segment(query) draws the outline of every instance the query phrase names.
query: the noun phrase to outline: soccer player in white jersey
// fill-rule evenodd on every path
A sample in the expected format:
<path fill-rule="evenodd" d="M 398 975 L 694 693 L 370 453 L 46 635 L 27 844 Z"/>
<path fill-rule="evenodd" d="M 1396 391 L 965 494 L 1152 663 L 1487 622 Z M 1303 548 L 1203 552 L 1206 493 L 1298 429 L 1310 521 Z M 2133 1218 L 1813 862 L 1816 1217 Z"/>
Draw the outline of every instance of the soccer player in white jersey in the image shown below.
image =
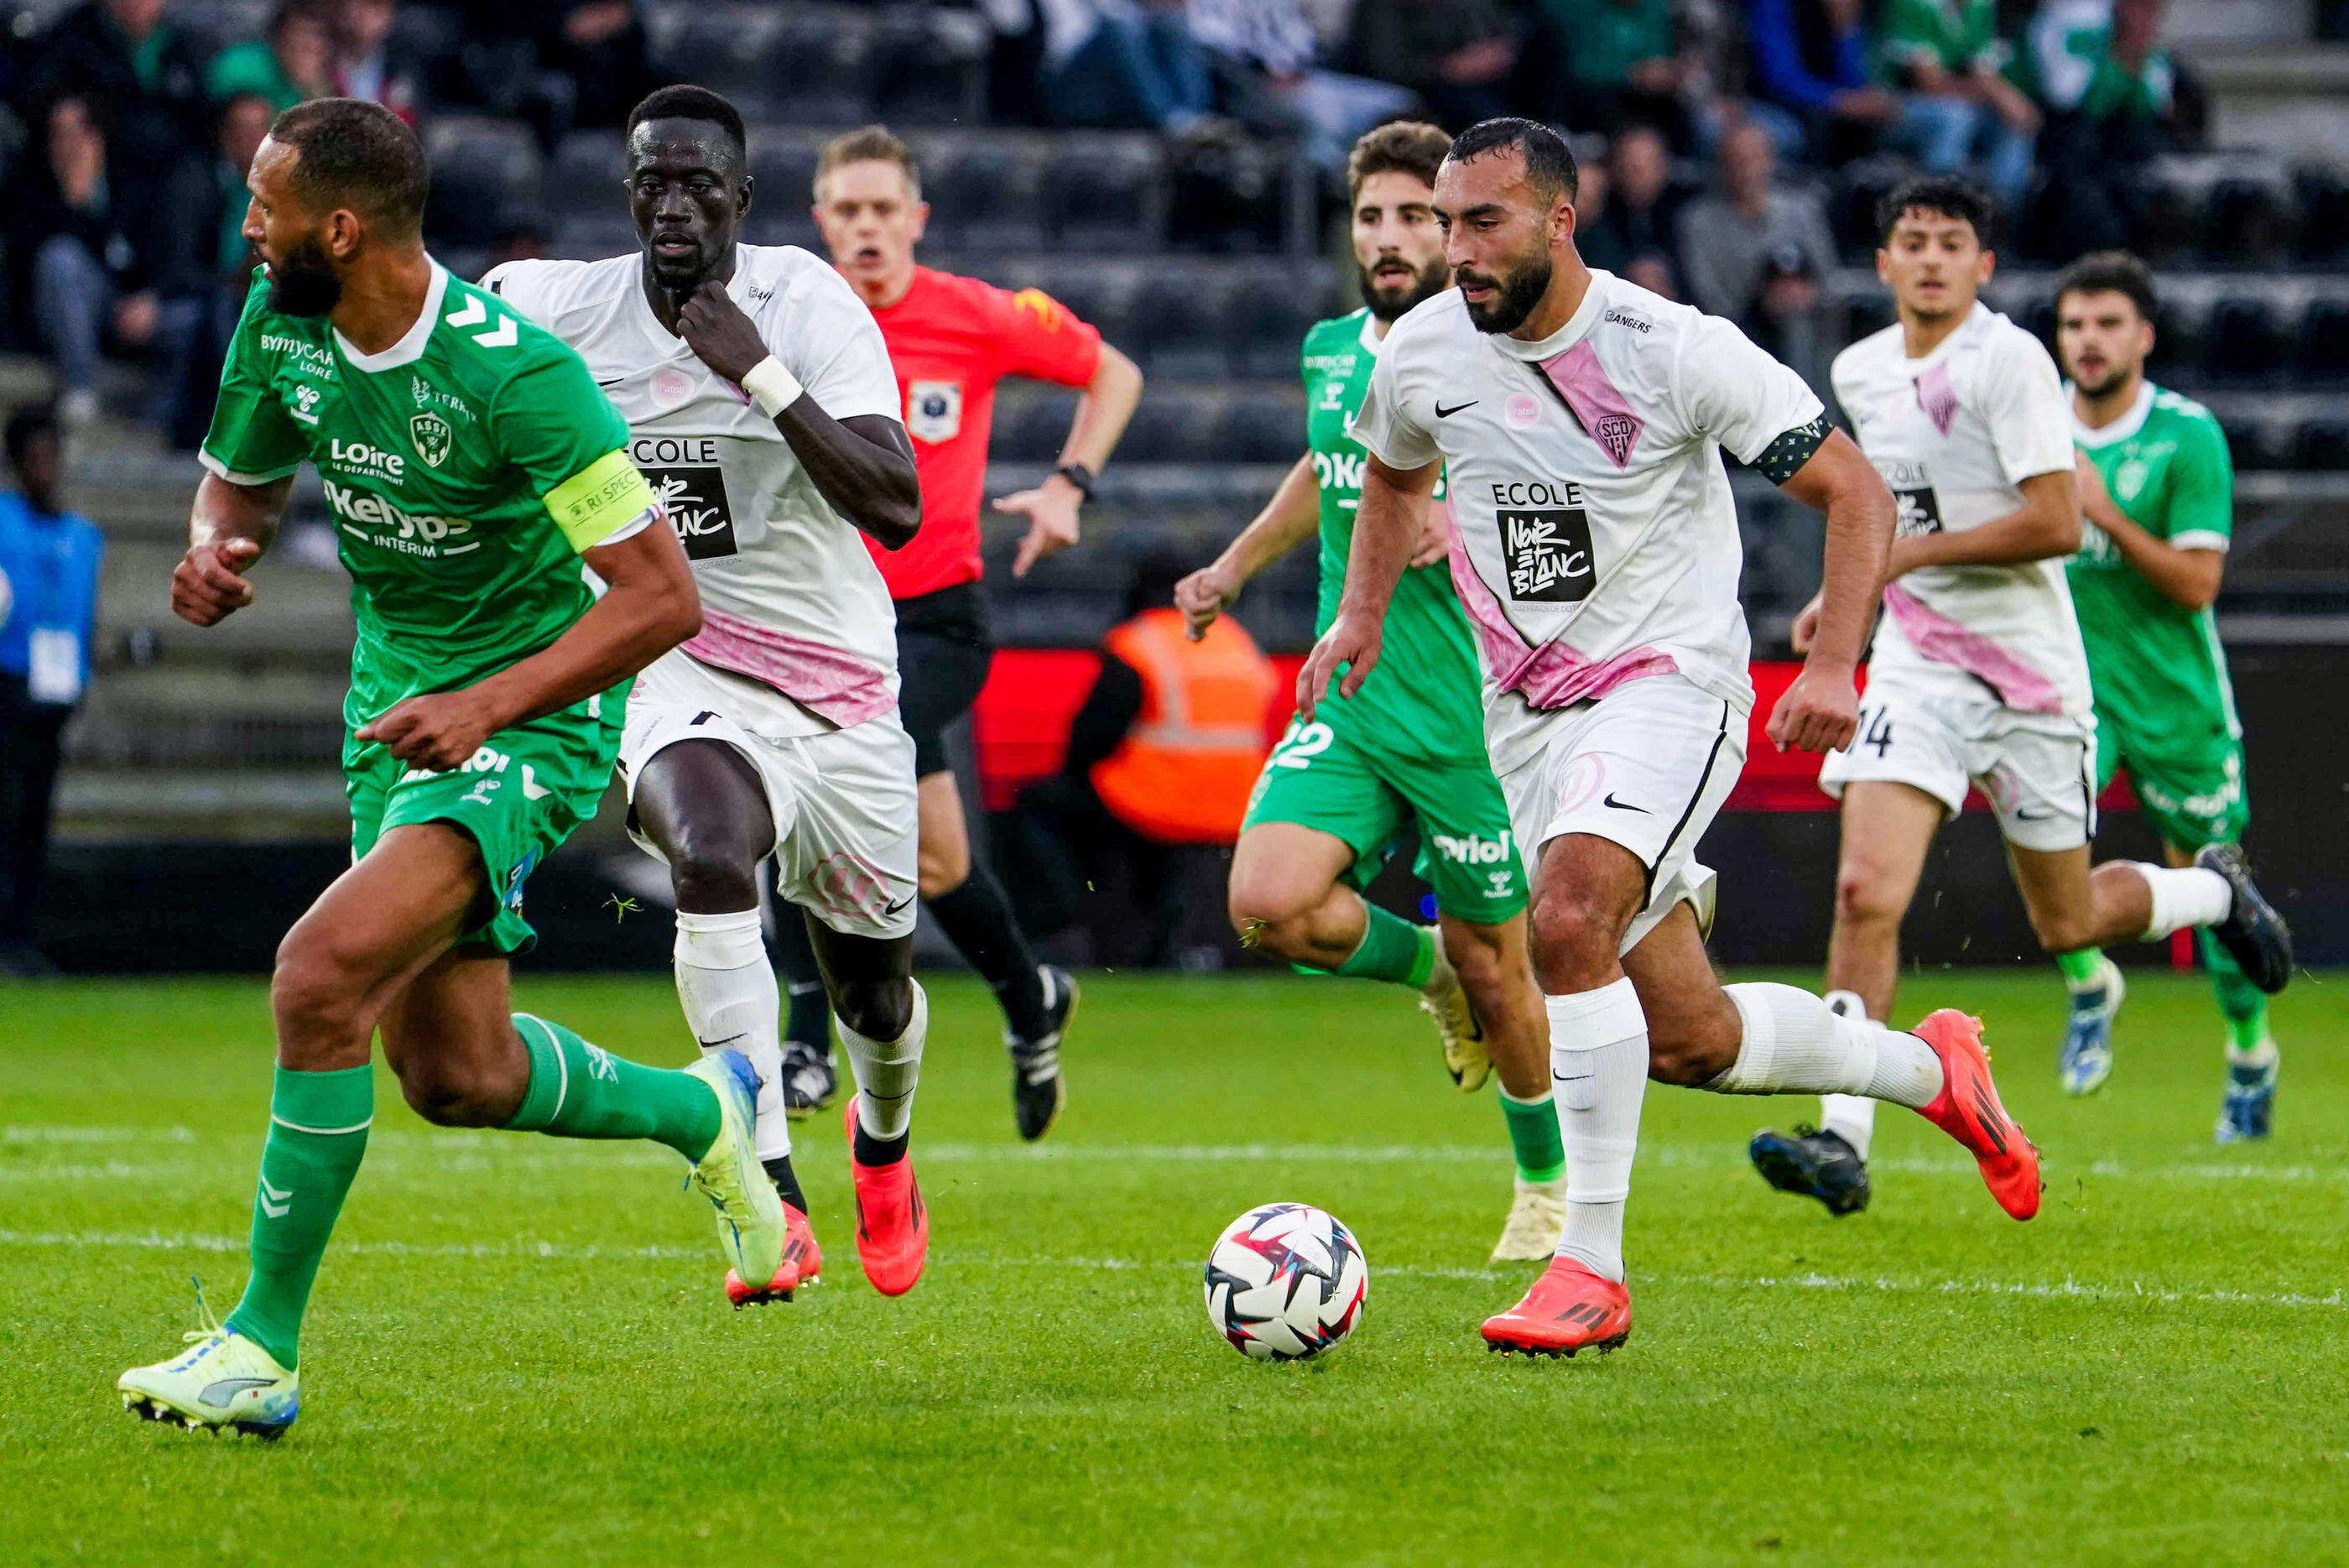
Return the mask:
<path fill-rule="evenodd" d="M 1989 197 L 1960 179 L 1917 179 L 1890 192 L 1878 209 L 1878 273 L 1894 292 L 1898 322 L 1845 349 L 1833 365 L 1834 389 L 1866 453 L 1899 497 L 1900 514 L 1857 741 L 1823 765 L 1822 788 L 1841 797 L 1841 845 L 1826 982 L 1839 1012 L 1888 1018 L 1898 981 L 1898 936 L 1934 834 L 1977 784 L 1992 805 L 2035 936 L 2055 956 L 2206 927 L 2262 992 L 2281 990 L 2292 968 L 2287 930 L 2253 886 L 2239 848 L 2213 844 L 2184 867 L 2118 861 L 2091 867 L 2095 732 L 2089 672 L 2064 566 L 2082 540 L 2070 406 L 2047 348 L 1977 296 L 1992 274 Z M 1838 1215 L 1866 1207 L 1873 1103 L 1838 1096 L 1826 1100 L 1821 1130 L 1758 1134 L 1750 1151 L 1758 1170 L 1780 1189 L 1816 1197 Z M 1798 650 L 1824 634 L 1824 599 L 1799 615 L 1793 636 Z"/>
<path fill-rule="evenodd" d="M 1454 578 L 1483 652 L 1488 750 L 1533 871 L 1531 955 L 1547 1005 L 1553 1081 L 1566 1149 L 1568 1213 L 1557 1254 L 1523 1300 L 1482 1328 L 1493 1348 L 1551 1354 L 1620 1345 L 1632 1326 L 1620 1240 L 1645 1078 L 1733 1094 L 1837 1089 L 1914 1106 L 1972 1153 L 1994 1198 L 2018 1220 L 2037 1212 L 2037 1153 L 2000 1106 L 1974 1020 L 1945 1010 L 1906 1034 L 1834 1013 L 1819 997 L 1782 984 L 1720 985 L 1702 945 L 1713 882 L 1692 851 L 1742 769 L 1751 701 L 1748 631 L 1736 596 L 1742 552 L 1723 447 L 1827 516 L 1824 604 L 1808 663 L 1768 722 L 1775 743 L 1824 752 L 1847 743 L 1856 729 L 1855 672 L 1893 526 L 1892 496 L 1801 380 L 1725 323 L 1585 265 L 1574 248 L 1576 165 L 1562 139 L 1534 122 L 1497 119 L 1464 131 L 1438 171 L 1433 201 L 1455 288 L 1410 311 L 1387 336 L 1352 434 L 1370 453 L 1340 608 L 1299 675 L 1299 705 L 1309 713 L 1333 681 L 1350 696 L 1378 663 L 1386 603 L 1418 536 L 1439 472 L 1448 474 Z"/>
<path fill-rule="evenodd" d="M 917 1281 L 926 1254 L 926 1218 L 906 1151 L 927 1003 L 911 971 L 917 822 L 912 742 L 898 721 L 894 618 L 886 588 L 856 529 L 894 549 L 913 538 L 921 520 L 918 484 L 888 357 L 870 314 L 831 265 L 802 249 L 741 244 L 736 232 L 753 198 L 740 115 L 718 94 L 684 86 L 661 88 L 636 107 L 627 124 L 626 189 L 642 250 L 595 263 L 523 261 L 498 267 L 485 284 L 577 349 L 632 431 L 630 456 L 654 483 L 688 547 L 705 608 L 702 632 L 645 670 L 630 701 L 620 758 L 633 836 L 668 866 L 677 903 L 675 975 L 687 1019 L 703 1050 L 741 1049 L 761 1075 L 758 1153 L 785 1201 L 791 1237 L 772 1281 L 727 1280 L 735 1303 L 788 1298 L 822 1266 L 794 1171 L 782 1097 L 778 987 L 761 940 L 756 868 L 771 853 L 781 895 L 804 910 L 860 1089 L 848 1109 L 861 1262 L 876 1290 L 898 1295 Z"/>

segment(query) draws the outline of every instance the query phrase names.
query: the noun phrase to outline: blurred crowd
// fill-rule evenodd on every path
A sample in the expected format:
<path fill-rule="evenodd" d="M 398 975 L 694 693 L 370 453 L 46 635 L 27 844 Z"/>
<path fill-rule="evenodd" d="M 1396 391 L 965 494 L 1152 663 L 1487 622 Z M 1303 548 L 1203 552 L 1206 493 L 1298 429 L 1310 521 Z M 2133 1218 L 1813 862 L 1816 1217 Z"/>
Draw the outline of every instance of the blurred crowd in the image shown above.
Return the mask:
<path fill-rule="evenodd" d="M 1742 322 L 1800 363 L 1816 286 L 1833 254 L 1818 182 L 1799 176 L 1877 157 L 1977 177 L 1997 192 L 2020 248 L 2053 260 L 2129 240 L 2151 160 L 2198 140 L 2203 116 L 2191 77 L 2158 43 L 2164 0 L 971 0 L 972 10 L 991 43 L 986 107 L 998 123 L 1152 129 L 1189 148 L 1270 138 L 1287 141 L 1336 186 L 1347 146 L 1365 128 L 1402 114 L 1424 114 L 1454 129 L 1494 113 L 1528 114 L 1576 133 L 1588 158 L 1580 225 L 1589 259 Z M 365 96 L 410 117 L 476 109 L 523 120 L 550 149 L 569 131 L 613 127 L 665 74 L 643 7 L 630 0 L 280 0 L 254 37 L 210 36 L 178 0 L 81 0 L 36 26 L 20 16 L 0 59 L 0 94 L 15 120 L 5 233 L 12 337 L 54 361 L 60 414 L 69 428 L 96 412 L 102 356 L 131 352 L 156 369 L 147 417 L 184 446 L 200 437 L 221 350 L 252 265 L 239 233 L 244 170 L 274 112 L 314 95 Z"/>

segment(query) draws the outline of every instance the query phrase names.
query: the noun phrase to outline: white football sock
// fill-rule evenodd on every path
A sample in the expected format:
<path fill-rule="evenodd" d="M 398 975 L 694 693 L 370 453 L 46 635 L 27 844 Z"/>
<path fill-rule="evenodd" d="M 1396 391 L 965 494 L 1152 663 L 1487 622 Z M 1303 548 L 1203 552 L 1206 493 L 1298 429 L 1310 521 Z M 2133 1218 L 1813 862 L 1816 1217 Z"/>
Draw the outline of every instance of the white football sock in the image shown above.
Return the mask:
<path fill-rule="evenodd" d="M 2153 941 L 2180 929 L 2211 925 L 2224 919 L 2232 910 L 2232 888 L 2226 879 L 2214 871 L 2199 867 L 2170 867 L 2139 862 L 2134 867 L 2148 886 L 2152 913 L 2142 940 Z"/>
<path fill-rule="evenodd" d="M 1821 1131 L 1834 1132 L 1845 1140 L 1863 1161 L 1868 1158 L 1875 1119 L 1876 1101 L 1859 1096 L 1826 1095 L 1822 1096 Z M 1843 1017 L 1863 1019 L 1868 1016 L 1867 1005 L 1858 993 L 1847 990 L 1830 990 L 1822 997 L 1829 1009 Z"/>
<path fill-rule="evenodd" d="M 1610 1281 L 1623 1280 L 1622 1229 L 1649 1063 L 1650 1044 L 1644 1012 L 1628 976 L 1598 990 L 1544 998 L 1549 1020 L 1554 1092 L 1566 1154 L 1568 1217 L 1557 1251 Z"/>
<path fill-rule="evenodd" d="M 1940 1094 L 1943 1078 L 1938 1057 L 1919 1036 L 1892 1032 L 1865 1018 L 1839 1014 L 1820 998 L 1794 987 L 1764 982 L 1725 987 L 1745 1026 L 1737 1062 L 1705 1087 L 1718 1093 L 1820 1092 L 1832 1097 L 1862 1096 L 1920 1107 Z M 1849 1142 L 1850 1133 L 1828 1124 Z M 1826 1111 L 1832 1119 L 1838 1107 L 1829 1105 Z"/>
<path fill-rule="evenodd" d="M 760 913 L 755 909 L 715 914 L 677 913 L 674 953 L 676 983 L 686 1017 L 705 1055 L 724 1048 L 740 1051 L 749 1059 L 759 1079 L 755 1153 L 762 1161 L 789 1156 L 792 1147 L 782 1087 L 783 1069 L 780 1044 L 780 1002 L 776 980 L 762 941 Z"/>
<path fill-rule="evenodd" d="M 909 1130 L 911 1107 L 919 1075 L 927 1021 L 926 995 L 919 982 L 911 981 L 913 1007 L 905 1029 L 895 1041 L 873 1041 L 837 1019 L 839 1033 L 858 1085 L 858 1120 L 865 1134 L 878 1139 L 895 1139 Z"/>

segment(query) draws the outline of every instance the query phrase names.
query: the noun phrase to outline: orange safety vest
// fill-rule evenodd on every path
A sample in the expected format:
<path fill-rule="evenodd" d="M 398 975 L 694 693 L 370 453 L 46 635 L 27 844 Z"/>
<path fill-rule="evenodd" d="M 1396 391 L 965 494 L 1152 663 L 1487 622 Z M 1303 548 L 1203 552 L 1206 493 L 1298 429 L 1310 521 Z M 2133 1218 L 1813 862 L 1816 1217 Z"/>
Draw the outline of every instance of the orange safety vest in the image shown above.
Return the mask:
<path fill-rule="evenodd" d="M 1198 643 L 1186 639 L 1185 615 L 1171 607 L 1145 610 L 1110 631 L 1105 647 L 1141 674 L 1144 691 L 1142 711 L 1117 750 L 1092 768 L 1090 780 L 1105 807 L 1143 836 L 1166 843 L 1230 844 L 1238 835 L 1251 789 L 1267 754 L 1265 719 L 1278 683 L 1277 672 L 1246 630 L 1228 616 L 1220 617 Z"/>

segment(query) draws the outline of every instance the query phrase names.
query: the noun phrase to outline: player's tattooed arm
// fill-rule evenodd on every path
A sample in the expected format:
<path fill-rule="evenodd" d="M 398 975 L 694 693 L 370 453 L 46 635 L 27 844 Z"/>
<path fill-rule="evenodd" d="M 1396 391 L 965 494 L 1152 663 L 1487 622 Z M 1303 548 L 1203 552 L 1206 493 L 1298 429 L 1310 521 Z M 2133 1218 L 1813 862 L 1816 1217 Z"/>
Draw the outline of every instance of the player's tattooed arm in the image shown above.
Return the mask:
<path fill-rule="evenodd" d="M 190 546 L 171 576 L 171 604 L 174 614 L 198 627 L 209 627 L 254 601 L 254 588 L 244 576 L 273 541 L 293 485 L 292 476 L 254 486 L 234 484 L 208 472 L 201 481 L 191 515 Z"/>
<path fill-rule="evenodd" d="M 802 390 L 778 408 L 761 401 L 819 492 L 843 518 L 889 549 L 901 548 L 916 536 L 922 514 L 912 445 L 898 421 L 874 414 L 835 420 Z M 772 355 L 754 323 L 716 279 L 705 281 L 678 311 L 678 334 L 715 373 L 758 396 L 760 374 Z"/>
<path fill-rule="evenodd" d="M 1297 696 L 1298 710 L 1309 721 L 1334 679 L 1343 697 L 1355 695 L 1378 661 L 1381 649 L 1383 619 L 1395 587 L 1425 531 L 1428 510 L 1443 468 L 1439 459 L 1414 470 L 1396 470 L 1374 455 L 1367 455 L 1344 587 L 1337 615 L 1299 670 Z"/>
<path fill-rule="evenodd" d="M 1196 642 L 1258 571 L 1312 536 L 1319 524 L 1319 482 L 1310 453 L 1299 457 L 1263 509 L 1210 565 L 1188 575 L 1176 585 L 1174 602 L 1186 615 L 1186 634 Z"/>
<path fill-rule="evenodd" d="M 1826 514 L 1822 589 L 1796 620 L 1795 648 L 1806 655 L 1805 668 L 1772 712 L 1766 733 L 1780 750 L 1836 751 L 1848 745 L 1857 727 L 1857 668 L 1877 605 L 1880 601 L 1896 513 L 1895 501 L 1880 475 L 1847 435 L 1825 426 L 1822 420 L 1798 432 L 1811 449 L 1798 466 L 1773 477 L 1787 493 Z"/>

